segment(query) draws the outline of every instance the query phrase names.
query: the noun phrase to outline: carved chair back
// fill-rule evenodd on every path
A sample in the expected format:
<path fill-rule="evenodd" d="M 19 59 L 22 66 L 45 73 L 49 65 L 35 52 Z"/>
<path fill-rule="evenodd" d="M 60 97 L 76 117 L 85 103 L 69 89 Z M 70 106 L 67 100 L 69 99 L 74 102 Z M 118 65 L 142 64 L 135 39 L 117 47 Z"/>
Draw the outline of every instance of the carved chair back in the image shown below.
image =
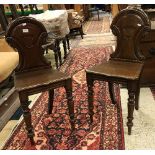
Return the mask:
<path fill-rule="evenodd" d="M 31 71 L 42 69 L 49 68 L 51 67 L 50 63 L 45 59 L 44 55 L 44 51 L 42 47 L 42 45 L 46 43 L 47 36 L 47 32 L 45 28 L 42 23 L 33 18 L 27 17 L 19 17 L 10 24 L 7 30 L 6 35 L 6 40 L 10 45 L 11 46 L 17 50 L 19 54 L 19 64 L 16 70 L 16 73 L 30 72 Z"/>
<path fill-rule="evenodd" d="M 117 46 L 115 52 L 111 55 L 111 59 L 115 59 L 123 61 L 128 61 L 139 62 L 143 60 L 145 58 L 139 48 L 140 41 L 142 37 L 146 34 L 146 32 L 150 30 L 150 22 L 147 16 L 143 10 L 137 9 L 133 9 L 129 8 L 131 9 L 124 9 L 118 13 L 112 22 L 111 27 L 113 33 L 117 38 Z"/>

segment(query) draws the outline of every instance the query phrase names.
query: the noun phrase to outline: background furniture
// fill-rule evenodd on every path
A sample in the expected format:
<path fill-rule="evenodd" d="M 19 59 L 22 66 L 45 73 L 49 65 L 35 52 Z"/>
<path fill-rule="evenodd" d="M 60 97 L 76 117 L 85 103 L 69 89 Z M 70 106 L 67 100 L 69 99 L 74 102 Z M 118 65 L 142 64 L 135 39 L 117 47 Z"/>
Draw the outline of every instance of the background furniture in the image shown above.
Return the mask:
<path fill-rule="evenodd" d="M 98 16 L 98 21 L 99 19 L 99 9 L 95 4 L 94 7 L 90 7 L 88 10 L 90 14 L 91 17 L 92 15 L 93 14 L 91 13 L 96 12 Z"/>
<path fill-rule="evenodd" d="M 149 20 L 147 16 L 142 10 L 136 9 L 123 9 L 113 20 L 111 26 L 112 31 L 115 36 L 117 36 L 117 46 L 115 51 L 112 55 L 111 59 L 106 63 L 96 66 L 86 70 L 86 74 L 88 87 L 88 95 L 89 109 L 91 121 L 93 121 L 93 84 L 94 80 L 98 80 L 107 81 L 109 84 L 109 89 L 112 102 L 114 105 L 116 103 L 114 95 L 114 88 L 112 88 L 113 83 L 126 83 L 127 85 L 128 92 L 129 96 L 128 103 L 128 118 L 127 116 L 128 121 L 127 123 L 128 129 L 128 133 L 130 136 L 133 124 L 132 119 L 133 121 L 133 115 L 134 107 L 137 111 L 139 107 L 138 103 L 140 88 L 139 84 L 140 76 L 142 71 L 143 65 L 142 61 L 146 57 L 144 57 L 139 49 L 139 45 L 141 39 L 145 33 L 146 30 L 147 32 L 150 28 L 150 24 Z"/>
<path fill-rule="evenodd" d="M 72 101 L 72 82 L 71 77 L 61 72 L 52 69 L 50 63 L 45 59 L 44 55 L 44 51 L 42 47 L 43 44 L 46 44 L 47 32 L 44 26 L 38 21 L 32 18 L 28 17 L 20 17 L 13 22 L 9 27 L 6 33 L 6 40 L 12 47 L 17 49 L 19 54 L 19 64 L 17 69 L 15 73 L 15 87 L 18 92 L 21 105 L 28 135 L 32 144 L 35 142 L 33 138 L 34 134 L 32 125 L 31 120 L 31 114 L 30 110 L 28 106 L 28 96 L 32 94 L 38 93 L 40 92 L 49 91 L 49 100 L 48 107 L 49 107 L 48 111 L 49 115 L 52 111 L 54 94 L 54 89 L 60 87 L 65 87 L 68 101 L 67 101 L 69 109 L 70 120 L 72 129 L 74 129 L 74 105 Z"/>
<path fill-rule="evenodd" d="M 76 11 L 72 10 L 68 10 L 67 13 L 68 11 L 68 23 L 70 31 L 70 35 L 74 34 L 76 32 L 80 34 L 82 39 L 83 39 L 83 34 L 84 36 L 83 30 L 82 23 L 84 19 L 83 16 L 79 15 Z"/>
<path fill-rule="evenodd" d="M 128 6 L 128 4 L 118 4 L 118 7 L 119 11 L 120 11 L 127 8 Z"/>
<path fill-rule="evenodd" d="M 1 58 L 0 65 L 0 131 L 1 131 L 8 121 L 18 108 L 19 106 L 19 101 L 17 97 L 18 95 L 14 88 L 14 78 L 13 80 L 14 71 L 17 65 L 18 65 L 19 57 L 17 52 L 16 52 L 6 43 L 4 38 L 0 38 L 0 60 Z"/>
<path fill-rule="evenodd" d="M 38 10 L 38 9 L 36 4 L 27 4 L 25 7 L 23 4 L 19 4 L 19 8 L 21 9 L 21 15 L 26 15 L 27 14 L 28 16 L 28 10 L 30 7 L 30 11 L 29 15 L 31 13 L 32 14 L 43 13 L 39 11 L 41 10 Z"/>
<path fill-rule="evenodd" d="M 55 49 L 55 51 L 56 57 L 58 56 L 59 63 L 61 66 L 62 62 L 60 47 L 60 43 L 62 42 L 63 43 L 64 53 L 64 60 L 67 56 L 68 52 L 70 48 L 69 44 L 69 40 L 68 36 L 69 32 L 68 19 L 68 14 L 66 10 L 48 10 L 43 13 L 34 15 L 29 15 L 29 16 L 34 18 L 41 22 L 45 27 L 48 33 L 48 41 L 51 40 L 53 41 L 54 40 L 56 41 L 55 45 L 57 46 L 54 48 L 57 49 L 57 54 Z M 48 47 L 52 49 L 51 46 L 46 46 Z M 58 69 L 59 66 L 60 65 L 56 65 Z M 56 59 L 56 64 L 58 64 L 57 61 Z"/>
<path fill-rule="evenodd" d="M 8 23 L 7 16 L 6 18 L 4 7 L 1 3 L 0 6 L 0 20 L 1 28 L 3 32 L 0 33 L 4 33 L 6 31 Z"/>
<path fill-rule="evenodd" d="M 46 54 L 47 54 L 49 49 L 53 51 L 54 53 L 55 61 L 55 65 L 58 70 L 59 66 L 63 65 L 62 64 L 61 54 L 59 46 L 59 42 L 57 40 L 51 39 L 47 39 L 46 43 L 47 42 L 46 44 L 41 47 L 45 50 L 46 50 Z"/>

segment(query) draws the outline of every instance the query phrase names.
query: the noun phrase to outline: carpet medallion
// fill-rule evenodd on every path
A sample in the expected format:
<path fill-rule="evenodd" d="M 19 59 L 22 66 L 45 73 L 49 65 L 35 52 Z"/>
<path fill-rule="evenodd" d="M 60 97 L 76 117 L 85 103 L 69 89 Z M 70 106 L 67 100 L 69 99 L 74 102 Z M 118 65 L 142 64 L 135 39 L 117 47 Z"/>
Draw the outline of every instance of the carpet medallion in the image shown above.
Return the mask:
<path fill-rule="evenodd" d="M 88 110 L 87 95 L 87 89 L 85 77 L 85 73 L 84 69 L 93 66 L 109 59 L 109 56 L 112 51 L 111 47 L 104 47 L 94 48 L 76 48 L 71 51 L 67 58 L 65 62 L 60 69 L 62 72 L 66 72 L 71 75 L 73 75 L 73 96 L 75 116 L 75 124 L 76 128 L 74 132 L 71 132 L 70 127 L 67 104 L 65 89 L 63 88 L 59 88 L 55 90 L 55 94 L 54 105 L 53 109 L 52 114 L 48 115 L 47 112 L 47 106 L 48 96 L 47 92 L 43 93 L 34 104 L 31 110 L 32 116 L 32 120 L 35 131 L 35 145 L 31 146 L 25 130 L 25 125 L 23 120 L 14 131 L 11 136 L 6 143 L 3 149 L 12 149 L 16 150 L 19 149 L 28 150 L 32 149 L 43 150 L 60 150 L 64 149 L 75 150 L 89 150 L 110 149 L 108 150 L 117 149 L 125 149 L 124 140 L 124 134 L 123 127 L 122 112 L 120 100 L 120 94 L 118 86 L 115 87 L 115 95 L 117 99 L 118 103 L 115 105 L 112 104 L 109 96 L 107 83 L 103 82 L 95 81 L 94 88 L 94 112 L 95 112 L 93 124 L 90 125 L 89 120 Z"/>

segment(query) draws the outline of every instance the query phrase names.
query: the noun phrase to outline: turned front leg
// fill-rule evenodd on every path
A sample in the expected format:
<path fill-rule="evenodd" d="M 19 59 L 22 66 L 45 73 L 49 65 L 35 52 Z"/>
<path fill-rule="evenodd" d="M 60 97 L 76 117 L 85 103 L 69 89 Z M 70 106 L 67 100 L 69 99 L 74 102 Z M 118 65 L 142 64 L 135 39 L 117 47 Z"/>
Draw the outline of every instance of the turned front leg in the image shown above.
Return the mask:
<path fill-rule="evenodd" d="M 128 122 L 127 121 L 128 131 L 128 135 L 131 135 L 131 131 L 133 124 L 133 118 L 134 120 L 133 115 L 135 104 L 135 93 L 136 91 L 135 82 L 129 82 L 127 87 L 128 89 L 128 96 L 129 94 L 128 103 L 128 118 L 127 116 Z"/>
<path fill-rule="evenodd" d="M 21 105 L 22 111 L 23 111 L 23 115 L 25 123 L 28 136 L 30 139 L 31 144 L 34 144 L 34 138 L 33 140 L 34 135 L 33 128 L 31 120 L 31 115 L 30 110 L 28 106 L 28 95 L 27 95 L 23 93 L 19 93 L 19 97 Z"/>
<path fill-rule="evenodd" d="M 69 111 L 70 121 L 72 130 L 76 129 L 75 128 L 74 115 L 74 103 L 72 97 L 73 99 L 72 92 L 72 80 L 70 79 L 66 81 L 65 87 L 66 91 L 67 103 Z"/>
<path fill-rule="evenodd" d="M 86 74 L 87 83 L 88 91 L 88 104 L 90 119 L 91 124 L 93 121 L 93 114 L 94 116 L 93 108 L 94 110 L 93 101 L 93 80 L 90 76 L 92 75 Z"/>

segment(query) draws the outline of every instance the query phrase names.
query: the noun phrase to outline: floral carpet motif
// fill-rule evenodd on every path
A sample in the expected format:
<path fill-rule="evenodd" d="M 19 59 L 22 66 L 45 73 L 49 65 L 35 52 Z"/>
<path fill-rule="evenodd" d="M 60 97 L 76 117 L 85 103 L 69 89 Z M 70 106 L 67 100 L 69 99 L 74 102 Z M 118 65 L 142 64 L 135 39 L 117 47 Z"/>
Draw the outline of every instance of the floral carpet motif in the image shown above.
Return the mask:
<path fill-rule="evenodd" d="M 65 62 L 60 69 L 62 72 L 66 72 L 71 75 L 73 75 L 73 95 L 75 118 L 75 131 L 71 132 L 68 113 L 67 103 L 65 89 L 63 88 L 59 88 L 55 90 L 55 94 L 54 105 L 53 109 L 52 114 L 48 115 L 47 112 L 47 106 L 48 96 L 47 92 L 43 93 L 34 104 L 31 110 L 32 116 L 32 120 L 34 128 L 35 134 L 34 141 L 35 139 L 35 145 L 31 146 L 31 145 L 26 133 L 24 121 L 20 123 L 6 143 L 3 149 L 15 149 L 13 150 L 21 149 L 28 150 L 32 149 L 43 150 L 60 150 L 64 149 L 75 150 L 89 150 L 110 149 L 108 150 L 117 149 L 125 149 L 124 140 L 123 122 L 122 117 L 122 112 L 120 100 L 120 94 L 119 89 L 116 85 L 115 90 L 115 95 L 117 100 L 117 104 L 113 105 L 110 100 L 108 91 L 108 87 L 107 83 L 103 82 L 95 81 L 94 88 L 94 119 L 93 124 L 90 124 L 88 112 L 87 93 L 87 86 L 85 80 L 84 69 L 95 65 L 108 60 L 109 56 L 112 51 L 111 47 L 104 48 L 103 46 L 98 48 L 77 48 L 72 50 L 68 56 Z"/>

